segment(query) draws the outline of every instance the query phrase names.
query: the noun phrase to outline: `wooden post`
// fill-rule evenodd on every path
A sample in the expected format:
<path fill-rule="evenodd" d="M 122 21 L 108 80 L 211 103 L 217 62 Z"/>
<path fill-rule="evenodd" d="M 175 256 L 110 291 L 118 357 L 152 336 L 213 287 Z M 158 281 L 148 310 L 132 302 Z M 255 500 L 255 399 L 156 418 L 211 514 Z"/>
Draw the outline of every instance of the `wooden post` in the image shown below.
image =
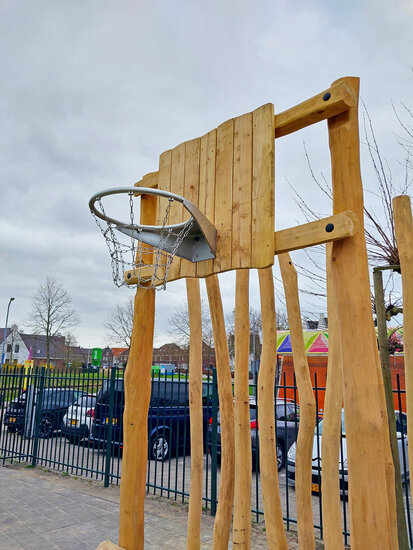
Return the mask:
<path fill-rule="evenodd" d="M 155 304 L 155 290 L 138 288 L 135 297 L 133 331 L 128 362 L 124 378 L 125 394 L 125 408 L 123 418 L 123 442 L 124 440 L 120 497 L 119 545 L 127 550 L 142 550 L 144 546 L 144 503 L 146 491 L 146 472 L 148 456 L 148 413 L 151 390 L 151 374 Z"/>
<path fill-rule="evenodd" d="M 331 262 L 332 254 L 332 244 L 328 243 L 326 249 L 327 297 L 328 325 L 329 340 L 328 347 L 328 358 L 326 388 L 324 406 L 322 442 L 321 453 L 322 463 L 322 501 L 323 523 L 323 534 L 325 550 L 344 550 L 340 500 L 340 480 L 339 467 L 341 455 L 340 451 L 342 407 L 343 397 L 342 366 L 341 343 L 338 322 L 338 314 L 335 294 L 333 286 Z"/>
<path fill-rule="evenodd" d="M 333 242 L 332 267 L 335 293 L 338 307 L 342 350 L 345 417 L 349 479 L 349 500 L 352 550 L 393 550 L 398 549 L 394 486 L 394 470 L 391 458 L 383 384 L 381 376 L 377 346 L 371 310 L 369 276 L 363 222 L 363 195 L 360 172 L 357 104 L 347 111 L 328 120 L 329 139 L 332 165 L 333 213 L 351 210 L 356 214 L 360 223 L 360 231 L 353 237 Z M 355 78 L 345 78 L 335 82 L 333 86 L 346 81 L 358 97 L 359 80 Z"/>
<path fill-rule="evenodd" d="M 315 550 L 312 503 L 312 455 L 315 425 L 317 410 L 308 365 L 304 341 L 298 293 L 297 273 L 287 252 L 278 256 L 285 293 L 295 373 L 300 401 L 300 420 L 296 451 L 296 470 L 295 474 L 296 486 L 297 516 L 299 547 L 307 550 Z"/>
<path fill-rule="evenodd" d="M 395 474 L 395 485 L 398 539 L 399 545 L 399 550 L 409 550 L 410 548 L 407 529 L 404 502 L 404 497 L 401 478 L 400 459 L 398 449 L 396 422 L 394 411 L 394 401 L 391 374 L 390 371 L 390 356 L 388 346 L 387 326 L 383 284 L 382 268 L 376 266 L 373 270 L 374 295 L 377 323 L 377 332 L 379 344 L 380 358 L 385 394 L 391 450 Z M 384 266 L 385 269 L 391 266 Z"/>
<path fill-rule="evenodd" d="M 202 396 L 202 323 L 200 290 L 199 279 L 190 279 L 186 278 L 190 334 L 189 363 L 189 399 L 190 423 L 191 469 L 189 505 L 187 535 L 187 550 L 200 550 L 200 536 L 202 505 L 203 461 L 203 419 Z"/>
<path fill-rule="evenodd" d="M 123 436 L 124 440 L 120 494 L 120 508 L 119 545 L 126 550 L 142 550 L 144 546 L 144 505 L 146 490 L 146 472 L 148 456 L 148 414 L 151 390 L 151 374 L 155 309 L 155 289 L 137 288 L 134 305 L 134 316 L 130 352 L 124 379 L 125 397 L 125 406 L 123 418 Z M 156 196 L 142 196 L 141 212 L 145 212 L 141 217 L 141 223 L 153 224 L 156 216 Z"/>
<path fill-rule="evenodd" d="M 214 524 L 213 543 L 214 550 L 226 550 L 228 547 L 232 514 L 234 493 L 234 469 L 235 465 L 234 430 L 234 414 L 232 384 L 224 318 L 218 278 L 216 274 L 206 278 L 206 283 L 214 337 L 215 347 L 221 430 L 221 470 L 218 506 Z"/>
<path fill-rule="evenodd" d="M 271 267 L 258 270 L 260 289 L 262 323 L 263 337 L 261 359 L 258 377 L 258 417 L 260 436 L 260 469 L 261 485 L 263 498 L 266 533 L 269 550 L 288 550 L 287 541 L 283 522 L 277 466 L 276 451 L 274 396 L 276 361 L 276 322 L 273 273 Z"/>
<path fill-rule="evenodd" d="M 398 248 L 401 271 L 403 292 L 403 331 L 406 395 L 407 421 L 407 429 L 408 433 L 413 433 L 413 226 L 410 197 L 406 196 L 400 196 L 393 199 L 395 229 Z M 413 444 L 408 445 L 409 471 L 413 473 Z M 410 485 L 412 490 L 413 486 L 412 475 L 410 475 Z"/>
<path fill-rule="evenodd" d="M 235 358 L 234 381 L 234 395 L 235 399 L 234 416 L 235 433 L 234 438 L 236 451 L 235 456 L 235 480 L 234 503 L 233 532 L 233 548 L 249 550 L 251 541 L 251 498 L 252 464 L 251 436 L 249 402 L 249 341 L 250 337 L 249 314 L 249 270 L 236 270 L 235 320 Z"/>

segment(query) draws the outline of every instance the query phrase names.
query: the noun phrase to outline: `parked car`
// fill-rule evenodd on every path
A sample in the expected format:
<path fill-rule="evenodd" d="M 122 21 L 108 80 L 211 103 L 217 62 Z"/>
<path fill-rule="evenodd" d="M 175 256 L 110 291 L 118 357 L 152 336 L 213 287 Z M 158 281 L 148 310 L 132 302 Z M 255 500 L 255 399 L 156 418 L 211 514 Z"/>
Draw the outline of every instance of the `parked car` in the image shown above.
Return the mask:
<path fill-rule="evenodd" d="M 3 424 L 6 426 L 8 431 L 14 433 L 22 433 L 24 426 L 25 411 L 26 395 L 25 391 L 19 395 L 17 399 L 9 403 L 8 407 L 5 409 L 4 414 Z"/>
<path fill-rule="evenodd" d="M 321 419 L 315 429 L 313 444 L 312 461 L 312 491 L 315 493 L 320 493 L 322 488 L 322 465 L 321 456 L 323 423 Z M 399 411 L 395 411 L 396 419 L 396 426 L 399 456 L 402 481 L 404 482 L 408 476 L 407 445 L 407 418 L 405 413 Z M 340 485 L 340 490 L 343 495 L 347 495 L 348 491 L 347 449 L 346 435 L 344 421 L 344 410 L 342 410 L 341 426 L 342 440 L 339 463 Z M 289 450 L 287 457 L 287 479 L 289 484 L 295 486 L 296 443 L 294 443 Z M 404 465 L 403 451 L 406 457 L 407 473 L 407 477 Z"/>
<path fill-rule="evenodd" d="M 91 430 L 93 418 L 95 413 L 94 409 L 96 404 L 96 395 L 83 395 L 69 407 L 64 417 L 61 431 L 68 441 L 73 442 L 79 442 L 83 439 L 88 438 Z"/>
<path fill-rule="evenodd" d="M 182 381 L 172 380 L 153 380 L 150 404 L 148 415 L 148 437 L 149 445 L 148 454 L 151 459 L 161 461 L 168 459 L 171 455 L 186 451 L 189 445 L 190 435 L 189 416 L 189 403 L 188 384 Z M 110 424 L 112 428 L 111 439 L 112 452 L 121 450 L 123 445 L 124 384 L 122 379 L 116 379 L 114 383 L 113 400 L 113 413 L 110 415 L 110 381 L 105 381 L 97 396 L 94 418 L 90 437 L 90 441 L 102 446 L 106 446 L 109 436 Z M 208 420 L 211 414 L 210 397 L 208 397 L 208 388 L 206 382 L 203 386 L 203 413 L 204 433 L 206 433 Z"/>
<path fill-rule="evenodd" d="M 278 470 L 282 469 L 285 464 L 286 453 L 297 438 L 299 422 L 299 406 L 293 401 L 281 399 L 276 399 L 274 404 L 275 406 L 276 430 L 276 448 L 277 464 Z M 252 455 L 253 465 L 258 468 L 259 466 L 259 425 L 257 415 L 257 407 L 255 398 L 250 398 L 250 418 Z M 220 416 L 218 411 L 217 424 L 217 450 L 218 460 L 221 456 L 221 437 Z M 212 417 L 209 420 L 209 428 L 210 436 L 208 439 L 208 451 L 211 452 L 212 440 Z"/>
<path fill-rule="evenodd" d="M 63 418 L 67 411 L 69 406 L 73 404 L 83 393 L 83 392 L 72 389 L 48 388 L 43 390 L 41 398 L 42 403 L 39 420 L 39 428 L 38 435 L 43 438 L 50 437 L 54 432 L 62 427 Z M 25 426 L 26 410 L 26 397 L 27 393 L 22 393 L 17 399 L 9 404 L 5 411 L 4 419 L 4 423 L 10 431 L 22 432 Z M 35 406 L 30 413 L 35 415 Z"/>

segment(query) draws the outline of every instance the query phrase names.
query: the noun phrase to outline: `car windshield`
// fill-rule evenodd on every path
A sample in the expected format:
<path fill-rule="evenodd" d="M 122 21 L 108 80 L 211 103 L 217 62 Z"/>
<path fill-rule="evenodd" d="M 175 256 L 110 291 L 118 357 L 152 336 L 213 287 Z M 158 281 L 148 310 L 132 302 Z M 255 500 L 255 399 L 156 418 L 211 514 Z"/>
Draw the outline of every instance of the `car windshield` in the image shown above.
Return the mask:
<path fill-rule="evenodd" d="M 315 435 L 322 435 L 323 425 L 323 419 L 321 419 L 318 423 L 315 428 Z M 343 436 L 345 436 L 344 416 L 344 412 L 342 410 L 341 419 L 341 431 Z"/>
<path fill-rule="evenodd" d="M 96 403 L 96 397 L 94 396 L 83 396 L 74 403 L 75 406 L 78 406 L 88 408 L 94 407 Z"/>

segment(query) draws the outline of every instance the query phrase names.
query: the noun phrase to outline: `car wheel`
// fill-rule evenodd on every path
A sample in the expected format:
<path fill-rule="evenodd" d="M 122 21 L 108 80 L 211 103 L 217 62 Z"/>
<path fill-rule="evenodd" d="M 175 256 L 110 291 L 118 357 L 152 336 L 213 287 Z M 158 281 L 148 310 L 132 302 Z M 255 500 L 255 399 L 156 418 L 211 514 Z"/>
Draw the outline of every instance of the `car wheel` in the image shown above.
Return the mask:
<path fill-rule="evenodd" d="M 53 422 L 51 418 L 46 416 L 42 416 L 40 420 L 39 429 L 39 437 L 44 438 L 52 437 L 51 436 L 53 432 Z"/>
<path fill-rule="evenodd" d="M 8 432 L 11 433 L 16 433 L 17 431 L 15 426 L 8 426 L 7 429 Z"/>
<path fill-rule="evenodd" d="M 161 433 L 156 434 L 152 439 L 151 444 L 151 459 L 159 461 L 163 461 L 167 460 L 170 454 L 169 435 L 167 432 L 165 434 Z"/>
<path fill-rule="evenodd" d="M 284 448 L 282 444 L 283 443 L 277 442 L 276 446 L 277 466 L 278 471 L 280 471 L 285 465 L 285 459 Z"/>

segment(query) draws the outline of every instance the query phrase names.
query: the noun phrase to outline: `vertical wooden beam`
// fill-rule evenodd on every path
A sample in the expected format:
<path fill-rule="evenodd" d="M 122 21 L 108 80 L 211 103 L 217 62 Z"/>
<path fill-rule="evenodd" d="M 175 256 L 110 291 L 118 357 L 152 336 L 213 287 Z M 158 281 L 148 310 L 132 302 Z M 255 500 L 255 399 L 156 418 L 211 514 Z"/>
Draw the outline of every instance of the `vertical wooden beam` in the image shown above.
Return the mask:
<path fill-rule="evenodd" d="M 276 322 L 273 275 L 271 267 L 258 270 L 260 293 L 263 337 L 261 359 L 258 375 L 258 417 L 260 436 L 260 473 L 267 541 L 269 550 L 288 550 L 287 541 L 283 522 L 277 466 L 276 447 L 274 394 L 276 363 Z"/>
<path fill-rule="evenodd" d="M 234 408 L 235 442 L 235 480 L 234 503 L 233 532 L 233 548 L 249 550 L 251 542 L 251 498 L 252 464 L 251 436 L 249 402 L 249 337 L 250 333 L 249 318 L 249 270 L 236 270 L 235 320 L 235 357 L 234 380 L 234 392 L 235 404 Z"/>
<path fill-rule="evenodd" d="M 339 465 L 341 456 L 340 450 L 342 406 L 343 398 L 342 365 L 341 345 L 336 298 L 333 285 L 332 274 L 332 244 L 328 243 L 326 249 L 327 296 L 328 330 L 329 334 L 327 374 L 323 422 L 322 445 L 321 449 L 322 467 L 322 490 L 323 534 L 325 550 L 344 550 L 344 544 L 342 530 Z"/>
<path fill-rule="evenodd" d="M 399 550 L 410 550 L 404 502 L 404 494 L 402 484 L 399 452 L 398 451 L 398 446 L 396 426 L 396 420 L 394 412 L 394 398 L 390 368 L 390 356 L 388 346 L 388 340 L 386 314 L 384 295 L 382 269 L 375 267 L 373 271 L 374 295 L 375 306 L 377 322 L 377 333 L 379 346 L 380 358 L 385 394 L 391 450 L 395 474 L 395 488 L 398 538 L 399 546 Z"/>
<path fill-rule="evenodd" d="M 206 285 L 211 316 L 214 337 L 220 414 L 221 436 L 221 472 L 218 505 L 214 524 L 213 543 L 214 550 L 226 550 L 228 547 L 232 514 L 234 493 L 234 474 L 235 458 L 234 435 L 234 414 L 232 384 L 224 316 L 218 278 L 216 274 L 206 278 Z"/>
<path fill-rule="evenodd" d="M 202 323 L 199 279 L 186 279 L 190 333 L 189 364 L 189 399 L 190 423 L 191 468 L 189 505 L 187 535 L 187 550 L 200 550 L 200 534 L 202 507 L 203 459 L 203 419 L 202 396 Z"/>
<path fill-rule="evenodd" d="M 360 222 L 360 231 L 354 237 L 333 242 L 332 269 L 338 310 L 342 349 L 345 416 L 348 458 L 351 537 L 353 550 L 372 550 L 378 548 L 385 550 L 394 550 L 398 548 L 396 522 L 394 486 L 394 470 L 391 458 L 383 384 L 381 376 L 377 346 L 371 310 L 369 276 L 363 222 L 363 195 L 360 171 L 357 105 L 347 111 L 328 120 L 329 139 L 332 165 L 333 205 L 334 214 L 350 209 L 356 214 Z M 346 78 L 335 82 L 333 86 L 345 82 L 352 87 L 358 97 L 359 82 L 357 78 Z"/>
<path fill-rule="evenodd" d="M 125 397 L 125 406 L 123 418 L 123 436 L 124 440 L 120 497 L 119 545 L 126 550 L 142 550 L 144 546 L 144 505 L 146 490 L 146 472 L 148 456 L 148 414 L 151 391 L 151 374 L 155 309 L 155 289 L 137 288 L 134 305 L 134 316 L 130 352 L 124 379 Z M 141 224 L 154 224 L 156 219 L 156 208 L 157 200 L 156 196 L 142 196 L 141 209 Z"/>
<path fill-rule="evenodd" d="M 402 279 L 403 297 L 403 335 L 406 390 L 407 426 L 408 433 L 413 434 L 413 225 L 410 196 L 400 196 L 393 199 L 395 229 L 398 248 Z M 413 444 L 408 445 L 409 471 L 413 473 Z M 411 491 L 413 488 L 412 473 L 410 479 Z"/>
<path fill-rule="evenodd" d="M 316 405 L 308 365 L 304 341 L 298 293 L 297 274 L 292 262 L 288 253 L 278 255 L 284 288 L 287 310 L 296 379 L 300 401 L 300 420 L 296 451 L 296 500 L 299 547 L 308 550 L 315 550 L 312 504 L 312 455 L 316 415 Z"/>

